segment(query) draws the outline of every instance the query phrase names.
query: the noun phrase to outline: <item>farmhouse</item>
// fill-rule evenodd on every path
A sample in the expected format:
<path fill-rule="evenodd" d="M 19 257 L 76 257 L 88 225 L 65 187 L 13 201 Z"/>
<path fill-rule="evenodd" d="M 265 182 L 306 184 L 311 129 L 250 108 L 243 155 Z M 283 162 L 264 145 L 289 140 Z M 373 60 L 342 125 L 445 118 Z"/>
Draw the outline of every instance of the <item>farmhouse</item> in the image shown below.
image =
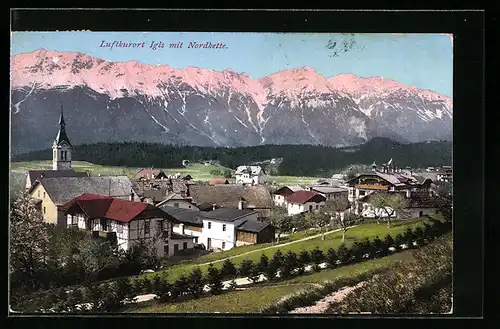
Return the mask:
<path fill-rule="evenodd" d="M 199 216 L 203 224 L 202 234 L 200 238 L 201 243 L 209 250 L 228 250 L 236 246 L 266 242 L 271 242 L 274 237 L 274 228 L 267 222 L 262 222 L 258 220 L 260 214 L 250 209 L 239 209 L 222 208 L 207 212 L 200 212 Z"/>
<path fill-rule="evenodd" d="M 273 199 L 274 204 L 278 206 L 286 206 L 285 203 L 286 202 L 285 198 L 290 195 L 297 191 L 305 190 L 300 186 L 296 185 L 290 185 L 288 186 L 284 186 L 278 189 L 272 193 Z"/>
<path fill-rule="evenodd" d="M 141 169 L 137 171 L 136 175 L 136 179 L 139 180 L 163 179 L 167 179 L 167 175 L 162 171 L 158 169 L 154 169 L 150 168 L 152 169 Z"/>
<path fill-rule="evenodd" d="M 131 248 L 142 240 L 153 245 L 158 256 L 171 256 L 180 250 L 193 248 L 193 242 L 192 237 L 173 232 L 173 225 L 177 220 L 160 209 L 148 204 L 93 194 L 83 194 L 68 202 L 60 207 L 66 218 L 66 226 L 71 227 L 76 227 L 80 229 L 91 231 L 97 236 L 116 242 L 118 248 L 125 251 Z"/>
<path fill-rule="evenodd" d="M 312 191 L 307 191 L 303 190 L 301 191 L 297 191 L 285 197 L 285 203 L 289 216 L 307 212 L 317 211 L 325 205 L 326 198 L 319 193 Z"/>
<path fill-rule="evenodd" d="M 235 173 L 236 180 L 236 184 L 255 185 L 263 184 L 267 182 L 267 177 L 265 171 L 259 166 L 238 166 Z"/>
<path fill-rule="evenodd" d="M 63 109 L 61 106 L 61 113 L 59 123 L 59 130 L 55 140 L 54 141 L 52 146 L 53 152 L 53 161 L 52 159 L 53 166 L 52 170 L 29 170 L 26 180 L 26 189 L 30 189 L 32 186 L 38 179 L 46 177 L 89 177 L 88 172 L 77 172 L 72 169 L 72 163 L 71 161 L 72 157 L 71 153 L 72 149 L 72 145 L 65 131 L 65 123 L 63 115 Z"/>
<path fill-rule="evenodd" d="M 348 200 L 348 189 L 346 188 L 337 187 L 329 186 L 312 186 L 307 189 L 310 191 L 317 192 L 325 197 L 328 202 L 328 200 L 339 199 L 343 199 Z"/>
<path fill-rule="evenodd" d="M 202 234 L 203 225 L 203 221 L 199 216 L 200 212 L 196 209 L 191 210 L 182 208 L 176 208 L 164 205 L 158 207 L 161 209 L 174 218 L 175 218 L 176 222 L 173 226 L 173 232 L 178 234 L 190 236 L 192 237 L 194 243 L 199 243 L 199 239 Z"/>
<path fill-rule="evenodd" d="M 189 185 L 189 196 L 195 205 L 206 204 L 215 205 L 215 208 L 221 207 L 226 208 L 233 208 L 237 209 L 240 205 L 240 201 L 242 201 L 242 208 L 253 210 L 258 212 L 260 217 L 269 217 L 270 212 L 272 205 L 272 199 L 269 190 L 264 186 L 246 186 L 234 184 L 229 184 L 227 185 L 217 185 L 213 186 L 203 185 Z"/>
<path fill-rule="evenodd" d="M 137 195 L 134 191 L 130 179 L 126 176 L 114 176 L 106 177 L 103 176 L 99 177 L 44 177 L 35 181 L 32 187 L 28 191 L 31 197 L 41 201 L 41 206 L 43 218 L 46 223 L 57 224 L 66 227 L 64 215 L 56 208 L 85 193 L 89 193 L 129 200 L 138 200 Z"/>

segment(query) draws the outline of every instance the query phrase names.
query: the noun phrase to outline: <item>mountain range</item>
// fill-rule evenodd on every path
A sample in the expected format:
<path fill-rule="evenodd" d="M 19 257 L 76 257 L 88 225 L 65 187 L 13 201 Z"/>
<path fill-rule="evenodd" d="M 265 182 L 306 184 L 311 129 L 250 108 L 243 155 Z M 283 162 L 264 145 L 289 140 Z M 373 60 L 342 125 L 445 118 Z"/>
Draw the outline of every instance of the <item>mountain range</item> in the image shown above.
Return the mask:
<path fill-rule="evenodd" d="M 381 77 L 361 78 L 349 73 L 327 78 L 307 67 L 284 70 L 259 79 L 252 79 L 249 75 L 228 69 L 220 71 L 194 67 L 178 69 L 165 65 L 149 65 L 137 61 L 113 62 L 76 52 L 59 52 L 41 49 L 33 52 L 11 56 L 11 145 L 13 154 L 48 148 L 57 134 L 60 109 L 63 105 L 67 133 L 73 144 L 92 143 L 103 141 L 133 141 L 204 146 L 221 146 L 232 147 L 268 144 L 309 144 L 331 146 L 346 146 L 360 144 L 375 137 L 387 137 L 403 142 L 415 142 L 431 140 L 451 140 L 453 111 L 451 98 L 429 90 L 423 90 Z"/>

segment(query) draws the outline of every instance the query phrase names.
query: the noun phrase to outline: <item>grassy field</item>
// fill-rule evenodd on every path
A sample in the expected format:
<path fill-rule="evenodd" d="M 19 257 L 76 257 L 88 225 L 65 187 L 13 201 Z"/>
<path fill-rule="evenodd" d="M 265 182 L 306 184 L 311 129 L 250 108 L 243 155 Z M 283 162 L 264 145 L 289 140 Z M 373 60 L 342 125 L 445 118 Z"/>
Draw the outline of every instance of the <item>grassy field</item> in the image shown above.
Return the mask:
<path fill-rule="evenodd" d="M 154 273 L 143 274 L 150 278 L 158 275 L 173 281 L 183 275 L 188 275 L 194 268 L 199 268 L 204 272 L 208 270 L 208 265 L 198 265 L 231 256 L 236 256 L 230 260 L 237 266 L 245 259 L 249 259 L 258 262 L 262 254 L 266 254 L 270 259 L 278 249 L 283 253 L 290 251 L 298 253 L 302 250 L 311 250 L 317 247 L 325 252 L 330 248 L 337 249 L 342 242 L 342 232 L 335 232 L 325 236 L 325 241 L 320 237 L 284 246 L 277 245 L 273 248 L 248 254 L 241 256 L 237 255 L 253 250 L 257 250 L 266 247 L 266 245 L 258 245 L 248 246 L 248 249 L 244 248 L 236 248 L 225 253 L 210 254 L 199 258 L 193 261 L 187 261 L 183 263 L 175 265 L 165 270 Z M 422 225 L 426 219 L 418 218 L 394 223 L 389 229 L 384 223 L 378 224 L 374 223 L 364 224 L 351 229 L 347 232 L 345 244 L 349 246 L 355 241 L 366 237 L 370 239 L 379 236 L 382 240 L 387 234 L 391 234 L 394 238 L 397 234 L 402 233 L 409 227 L 413 228 Z M 220 268 L 223 262 L 213 264 L 215 267 Z"/>
<path fill-rule="evenodd" d="M 228 292 L 220 295 L 185 301 L 173 304 L 159 304 L 154 301 L 143 303 L 132 307 L 124 312 L 141 313 L 210 313 L 219 312 L 223 313 L 227 312 L 232 313 L 256 313 L 265 306 L 272 304 L 287 296 L 321 283 L 343 277 L 352 277 L 379 268 L 391 266 L 398 261 L 408 260 L 412 258 L 412 251 L 405 251 L 393 255 L 335 269 L 329 269 L 279 282 L 278 285 L 270 283 L 268 284 L 261 284 L 245 290 Z"/>

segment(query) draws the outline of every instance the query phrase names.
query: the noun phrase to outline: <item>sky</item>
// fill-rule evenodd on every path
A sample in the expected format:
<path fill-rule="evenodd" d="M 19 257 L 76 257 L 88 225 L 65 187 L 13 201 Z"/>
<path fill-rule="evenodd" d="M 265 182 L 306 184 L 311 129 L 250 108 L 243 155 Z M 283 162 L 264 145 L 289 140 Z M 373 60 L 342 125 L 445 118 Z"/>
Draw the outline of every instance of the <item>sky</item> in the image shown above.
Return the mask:
<path fill-rule="evenodd" d="M 283 70 L 308 66 L 327 78 L 343 73 L 350 73 L 362 77 L 382 76 L 422 89 L 427 89 L 452 97 L 453 63 L 453 48 L 451 36 L 444 34 L 357 34 L 349 35 L 325 33 L 232 33 L 210 32 L 116 32 L 13 32 L 11 40 L 11 55 L 30 52 L 41 48 L 58 51 L 82 52 L 94 57 L 121 62 L 136 60 L 143 63 L 159 65 L 164 64 L 176 68 L 197 67 L 218 70 L 231 69 L 237 72 L 244 73 L 255 79 Z M 144 43 L 144 48 L 104 47 L 100 46 L 114 41 Z M 190 42 L 202 43 L 224 44 L 225 48 L 218 49 L 188 48 Z M 155 42 L 162 42 L 165 47 L 153 50 L 150 45 Z M 351 45 L 346 53 L 342 51 L 344 41 L 349 41 Z M 170 44 L 184 43 L 182 48 L 170 48 Z M 331 44 L 336 42 L 334 49 L 326 48 L 331 39 Z"/>

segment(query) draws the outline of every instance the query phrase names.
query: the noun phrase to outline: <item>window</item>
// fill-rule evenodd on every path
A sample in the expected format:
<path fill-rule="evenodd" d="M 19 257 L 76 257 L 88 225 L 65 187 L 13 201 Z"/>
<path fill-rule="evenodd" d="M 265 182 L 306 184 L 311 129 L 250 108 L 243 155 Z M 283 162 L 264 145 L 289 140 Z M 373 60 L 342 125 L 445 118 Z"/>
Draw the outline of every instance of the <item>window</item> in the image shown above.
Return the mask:
<path fill-rule="evenodd" d="M 317 211 L 319 209 L 319 205 L 316 205 L 315 209 L 316 208 Z"/>
<path fill-rule="evenodd" d="M 117 223 L 117 233 L 123 233 L 123 225 L 121 223 Z"/>
<path fill-rule="evenodd" d="M 187 249 L 188 248 L 188 244 L 189 243 L 185 242 L 183 244 L 183 250 Z"/>
<path fill-rule="evenodd" d="M 71 221 L 72 225 L 77 225 L 78 223 L 78 217 L 73 215 L 71 215 Z"/>
<path fill-rule="evenodd" d="M 179 245 L 178 244 L 174 244 L 174 253 L 178 252 L 179 250 Z"/>
<path fill-rule="evenodd" d="M 106 219 L 101 219 L 101 221 L 102 231 L 107 231 L 108 227 L 107 228 L 107 223 Z"/>
<path fill-rule="evenodd" d="M 46 196 L 46 192 L 43 192 L 43 197 L 45 200 Z"/>
<path fill-rule="evenodd" d="M 149 235 L 150 233 L 150 222 L 149 220 L 145 220 L 144 223 L 144 233 L 145 235 Z"/>
<path fill-rule="evenodd" d="M 222 226 L 222 230 L 225 231 L 226 231 L 226 224 L 223 224 Z"/>
<path fill-rule="evenodd" d="M 359 195 L 362 196 L 366 195 L 365 194 L 365 191 L 359 191 Z"/>
<path fill-rule="evenodd" d="M 225 249 L 225 242 L 222 242 L 222 249 Z"/>
<path fill-rule="evenodd" d="M 44 205 L 43 210 L 44 215 L 46 212 L 46 207 Z"/>
<path fill-rule="evenodd" d="M 166 245 L 164 247 L 164 254 L 167 255 L 169 254 L 169 247 L 170 246 Z"/>
<path fill-rule="evenodd" d="M 195 243 L 198 243 L 198 237 L 195 237 L 194 240 Z"/>
<path fill-rule="evenodd" d="M 38 198 L 40 198 L 40 191 L 38 191 Z"/>
<path fill-rule="evenodd" d="M 179 208 L 179 204 L 180 203 L 176 202 L 174 203 L 174 207 Z"/>
<path fill-rule="evenodd" d="M 211 222 L 208 222 L 208 229 L 211 229 Z"/>
<path fill-rule="evenodd" d="M 313 206 L 311 205 L 309 205 L 309 211 L 312 211 L 313 210 Z"/>

